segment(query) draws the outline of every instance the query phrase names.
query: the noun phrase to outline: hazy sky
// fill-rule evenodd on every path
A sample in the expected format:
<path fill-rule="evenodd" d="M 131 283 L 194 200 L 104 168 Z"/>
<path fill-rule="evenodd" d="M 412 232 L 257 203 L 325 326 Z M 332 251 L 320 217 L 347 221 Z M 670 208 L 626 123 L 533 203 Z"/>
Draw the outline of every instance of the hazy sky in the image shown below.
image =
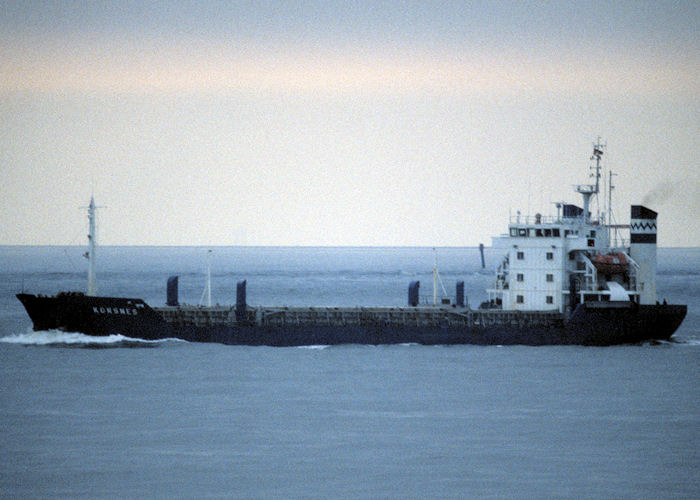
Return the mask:
<path fill-rule="evenodd" d="M 600 135 L 608 147 L 604 158 L 615 174 L 614 206 L 620 223 L 629 219 L 629 204 L 644 202 L 660 214 L 659 244 L 666 246 L 700 246 L 700 2 L 331 2 L 77 2 L 0 2 L 0 244 L 84 244 L 87 223 L 83 207 L 93 193 L 101 209 L 99 235 L 101 244 L 172 245 L 475 245 L 505 231 L 510 212 L 552 213 L 554 200 L 581 201 L 570 186 L 586 182 L 592 142 Z"/>

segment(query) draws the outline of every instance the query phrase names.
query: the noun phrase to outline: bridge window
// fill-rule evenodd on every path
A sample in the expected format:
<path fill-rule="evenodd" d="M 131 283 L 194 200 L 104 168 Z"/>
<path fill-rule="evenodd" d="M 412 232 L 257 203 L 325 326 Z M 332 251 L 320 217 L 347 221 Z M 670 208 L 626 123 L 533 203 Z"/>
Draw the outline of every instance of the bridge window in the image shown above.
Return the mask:
<path fill-rule="evenodd" d="M 546 259 L 549 260 L 553 260 L 553 252 L 547 252 L 546 255 Z"/>
<path fill-rule="evenodd" d="M 518 251 L 517 254 L 517 259 L 520 260 L 524 260 L 524 252 L 520 251 Z"/>
<path fill-rule="evenodd" d="M 546 277 L 546 281 L 548 282 L 552 282 L 554 281 L 554 277 L 553 274 L 547 274 Z"/>
<path fill-rule="evenodd" d="M 516 228 L 511 228 L 510 231 L 510 236 L 513 237 L 517 237 L 518 235 L 518 229 Z"/>
<path fill-rule="evenodd" d="M 546 296 L 546 303 L 549 304 L 553 304 L 553 296 Z"/>
<path fill-rule="evenodd" d="M 523 228 L 519 228 L 518 231 L 518 236 L 525 237 L 527 236 L 527 229 Z"/>
<path fill-rule="evenodd" d="M 524 296 L 522 295 L 517 295 L 516 298 L 516 302 L 519 304 L 523 304 L 524 302 Z"/>
<path fill-rule="evenodd" d="M 524 274 L 520 273 L 518 273 L 517 276 L 517 281 L 519 282 L 523 282 L 524 280 Z"/>
<path fill-rule="evenodd" d="M 560 232 L 559 228 L 554 228 L 552 231 L 552 233 L 554 237 L 558 237 L 560 236 Z"/>

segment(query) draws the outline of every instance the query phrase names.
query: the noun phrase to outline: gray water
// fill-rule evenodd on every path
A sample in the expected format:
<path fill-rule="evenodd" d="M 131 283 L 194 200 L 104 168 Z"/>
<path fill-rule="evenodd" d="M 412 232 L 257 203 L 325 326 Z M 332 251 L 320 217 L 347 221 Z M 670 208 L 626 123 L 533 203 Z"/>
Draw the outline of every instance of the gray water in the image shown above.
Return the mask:
<path fill-rule="evenodd" d="M 238 347 L 169 341 L 133 344 L 116 337 L 99 340 L 60 332 L 34 332 L 14 294 L 21 289 L 43 293 L 84 288 L 82 249 L 55 247 L 0 247 L 0 357 L 0 496 L 35 498 L 193 497 L 286 498 L 700 498 L 700 249 L 659 249 L 658 291 L 668 302 L 689 304 L 689 315 L 671 343 L 607 347 L 349 346 L 298 348 Z M 433 252 L 422 248 L 218 248 L 212 260 L 215 300 L 231 303 L 236 280 L 247 278 L 250 304 L 402 305 L 408 282 L 420 278 L 424 293 L 430 293 Z M 202 292 L 205 248 L 101 248 L 100 293 L 139 296 L 156 305 L 164 301 L 164 283 L 170 273 L 180 274 L 182 300 L 196 303 Z M 450 291 L 456 279 L 464 280 L 472 306 L 479 302 L 491 276 L 479 269 L 477 249 L 438 249 L 441 277 Z"/>

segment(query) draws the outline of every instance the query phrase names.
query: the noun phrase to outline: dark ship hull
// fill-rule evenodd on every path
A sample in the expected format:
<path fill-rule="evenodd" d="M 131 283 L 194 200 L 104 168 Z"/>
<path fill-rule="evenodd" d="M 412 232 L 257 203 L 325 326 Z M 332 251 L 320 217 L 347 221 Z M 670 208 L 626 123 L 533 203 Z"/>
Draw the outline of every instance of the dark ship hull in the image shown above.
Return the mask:
<path fill-rule="evenodd" d="M 540 311 L 529 312 L 443 308 L 302 308 L 293 313 L 280 307 L 273 311 L 249 307 L 213 308 L 177 307 L 153 309 L 140 299 L 85 296 L 77 293 L 64 293 L 53 297 L 22 294 L 16 295 L 27 311 L 36 330 L 56 329 L 96 336 L 119 334 L 129 337 L 149 340 L 173 338 L 196 342 L 211 342 L 234 345 L 302 346 L 307 345 L 366 344 L 394 344 L 411 343 L 432 345 L 468 344 L 491 345 L 610 345 L 669 339 L 680 325 L 688 310 L 686 305 L 642 305 L 620 302 L 600 302 L 579 304 L 571 314 Z"/>

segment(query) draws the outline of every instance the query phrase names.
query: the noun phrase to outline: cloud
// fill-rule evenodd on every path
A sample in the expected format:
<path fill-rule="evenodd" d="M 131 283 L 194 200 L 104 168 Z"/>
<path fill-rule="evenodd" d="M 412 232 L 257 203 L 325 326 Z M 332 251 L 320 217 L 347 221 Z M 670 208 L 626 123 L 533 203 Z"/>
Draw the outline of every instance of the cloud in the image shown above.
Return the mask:
<path fill-rule="evenodd" d="M 63 36 L 46 39 L 20 39 L 0 45 L 0 55 L 5 62 L 0 70 L 0 91 L 60 92 L 111 92 L 115 93 L 257 91 L 302 92 L 355 92 L 362 91 L 400 93 L 429 92 L 465 94 L 482 93 L 544 92 L 567 93 L 575 92 L 617 94 L 696 93 L 700 85 L 698 60 L 674 60 L 663 55 L 643 56 L 632 53 L 611 55 L 603 61 L 570 51 L 551 52 L 545 49 L 517 50 L 450 46 L 439 49 L 422 49 L 406 45 L 398 47 L 374 43 L 349 47 L 329 47 L 323 49 L 296 44 L 274 47 L 252 42 L 228 43 L 224 41 L 193 38 L 159 39 L 118 37 L 94 39 L 84 36 Z"/>

